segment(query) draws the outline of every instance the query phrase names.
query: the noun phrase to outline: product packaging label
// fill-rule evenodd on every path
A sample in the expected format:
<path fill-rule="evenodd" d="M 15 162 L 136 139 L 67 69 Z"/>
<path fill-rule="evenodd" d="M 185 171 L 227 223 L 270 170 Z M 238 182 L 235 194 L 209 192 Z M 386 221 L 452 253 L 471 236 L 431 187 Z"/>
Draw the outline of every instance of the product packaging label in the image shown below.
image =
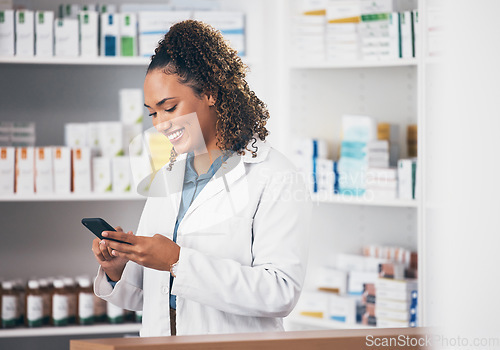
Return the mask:
<path fill-rule="evenodd" d="M 41 326 L 43 322 L 43 312 L 44 308 L 43 301 L 43 297 L 40 295 L 29 295 L 27 298 L 26 312 L 26 316 L 28 321 L 28 326 L 32 327 L 37 326 Z"/>
<path fill-rule="evenodd" d="M 80 323 L 89 323 L 93 320 L 94 312 L 94 298 L 93 294 L 89 293 L 79 293 L 79 308 L 78 312 Z"/>
<path fill-rule="evenodd" d="M 16 324 L 18 311 L 17 302 L 17 297 L 9 295 L 2 295 L 2 308 L 1 312 L 2 324 L 5 326 L 12 326 Z"/>
<path fill-rule="evenodd" d="M 54 294 L 52 301 L 52 318 L 55 325 L 60 325 L 67 324 L 69 315 L 69 306 L 68 297 L 65 295 Z"/>

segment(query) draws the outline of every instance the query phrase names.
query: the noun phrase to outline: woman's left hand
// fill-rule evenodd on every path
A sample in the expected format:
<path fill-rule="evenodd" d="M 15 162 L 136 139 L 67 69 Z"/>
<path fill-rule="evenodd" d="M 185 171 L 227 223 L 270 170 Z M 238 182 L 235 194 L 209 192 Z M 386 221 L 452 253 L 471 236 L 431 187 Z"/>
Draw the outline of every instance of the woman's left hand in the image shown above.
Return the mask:
<path fill-rule="evenodd" d="M 176 263 L 179 259 L 180 247 L 170 239 L 160 234 L 156 234 L 151 237 L 129 235 L 121 232 L 109 231 L 103 231 L 102 237 L 115 239 L 126 242 L 131 244 L 121 243 L 104 239 L 104 244 L 112 249 L 112 255 L 118 257 L 122 257 L 133 261 L 142 266 L 158 270 L 169 271 L 172 264 Z"/>

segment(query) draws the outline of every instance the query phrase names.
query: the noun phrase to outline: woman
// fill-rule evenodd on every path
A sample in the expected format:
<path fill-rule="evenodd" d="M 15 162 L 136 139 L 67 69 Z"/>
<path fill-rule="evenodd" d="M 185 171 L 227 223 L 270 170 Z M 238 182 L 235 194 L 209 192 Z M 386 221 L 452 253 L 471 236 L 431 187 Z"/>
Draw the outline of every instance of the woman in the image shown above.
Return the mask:
<path fill-rule="evenodd" d="M 249 88 L 245 80 L 246 69 L 236 52 L 227 45 L 219 32 L 200 22 L 189 20 L 173 25 L 155 50 L 144 83 L 145 104 L 151 115 L 154 126 L 168 138 L 174 147 L 169 164 L 156 173 L 136 234 L 107 231 L 102 235 L 131 243 L 127 244 L 106 240 L 94 239 L 93 251 L 100 265 L 94 288 L 96 295 L 124 309 L 143 311 L 143 325 L 140 336 L 222 333 L 283 330 L 282 318 L 290 313 L 298 300 L 305 274 L 310 204 L 304 182 L 289 161 L 265 142 L 268 132 L 265 125 L 269 116 L 266 107 Z"/>

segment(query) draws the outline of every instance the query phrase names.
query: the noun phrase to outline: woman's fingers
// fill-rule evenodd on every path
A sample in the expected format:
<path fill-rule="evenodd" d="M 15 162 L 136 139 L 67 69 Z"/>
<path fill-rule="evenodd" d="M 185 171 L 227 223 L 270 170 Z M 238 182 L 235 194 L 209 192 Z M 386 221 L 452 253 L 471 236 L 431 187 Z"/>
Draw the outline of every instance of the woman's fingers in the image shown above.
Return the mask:
<path fill-rule="evenodd" d="M 109 261 L 113 259 L 114 258 L 110 255 L 110 251 L 108 249 L 107 242 L 104 240 L 103 240 L 99 242 L 99 248 L 104 258 L 104 260 Z"/>
<path fill-rule="evenodd" d="M 101 251 L 99 245 L 100 240 L 97 238 L 93 240 L 92 246 L 92 250 L 95 256 L 99 263 L 104 262 L 105 260 L 104 256 L 103 256 Z"/>

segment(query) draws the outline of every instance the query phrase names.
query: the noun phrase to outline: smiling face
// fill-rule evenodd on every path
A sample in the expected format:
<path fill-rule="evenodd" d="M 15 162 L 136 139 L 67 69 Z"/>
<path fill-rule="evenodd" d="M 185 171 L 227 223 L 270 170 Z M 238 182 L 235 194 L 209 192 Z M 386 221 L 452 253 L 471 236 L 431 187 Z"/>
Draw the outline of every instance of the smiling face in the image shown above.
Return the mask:
<path fill-rule="evenodd" d="M 214 107 L 215 100 L 210 94 L 197 95 L 190 86 L 180 83 L 178 74 L 165 74 L 161 69 L 155 69 L 147 73 L 144 83 L 144 89 L 145 105 L 148 109 L 151 116 L 153 124 L 157 130 L 168 138 L 174 147 L 175 151 L 179 154 L 193 151 L 197 155 L 216 148 L 216 115 Z"/>

